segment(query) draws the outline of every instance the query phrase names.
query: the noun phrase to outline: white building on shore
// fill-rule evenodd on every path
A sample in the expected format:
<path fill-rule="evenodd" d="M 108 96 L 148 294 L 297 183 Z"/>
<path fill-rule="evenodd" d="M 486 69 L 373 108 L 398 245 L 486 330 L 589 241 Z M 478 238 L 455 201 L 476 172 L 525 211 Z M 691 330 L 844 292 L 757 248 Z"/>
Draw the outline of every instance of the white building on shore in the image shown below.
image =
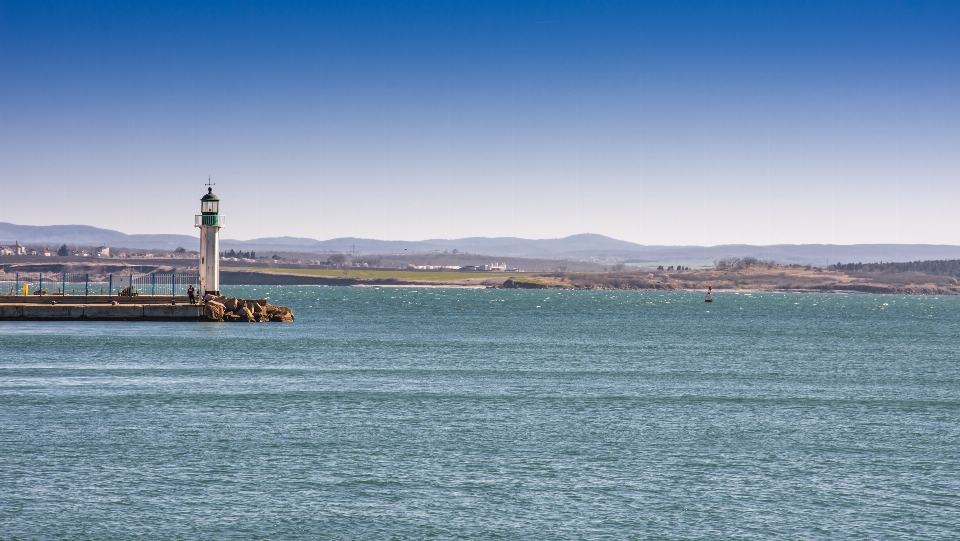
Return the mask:
<path fill-rule="evenodd" d="M 27 251 L 25 247 L 21 245 L 19 245 L 18 241 L 15 241 L 14 245 L 0 246 L 0 255 L 26 255 Z"/>

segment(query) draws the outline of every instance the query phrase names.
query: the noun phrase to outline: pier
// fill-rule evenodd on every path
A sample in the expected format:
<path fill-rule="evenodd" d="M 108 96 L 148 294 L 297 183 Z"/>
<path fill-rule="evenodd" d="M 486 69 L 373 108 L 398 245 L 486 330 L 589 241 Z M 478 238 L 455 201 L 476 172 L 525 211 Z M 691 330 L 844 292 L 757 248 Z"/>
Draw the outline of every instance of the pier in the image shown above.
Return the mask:
<path fill-rule="evenodd" d="M 223 217 L 219 213 L 219 199 L 212 191 L 212 184 L 208 177 L 207 192 L 201 199 L 201 214 L 195 216 L 195 226 L 200 228 L 199 274 L 174 272 L 141 274 L 131 272 L 97 277 L 91 282 L 89 273 L 62 272 L 55 274 L 52 282 L 49 273 L 45 282 L 43 272 L 38 272 L 36 281 L 16 271 L 10 295 L 0 295 L 0 320 L 81 320 L 257 322 L 294 322 L 294 316 L 289 308 L 270 305 L 266 299 L 242 299 L 220 295 L 219 232 L 223 225 Z M 199 293 L 194 288 L 193 283 L 199 284 Z M 48 292 L 44 284 L 54 292 Z"/>
<path fill-rule="evenodd" d="M 204 321 L 202 304 L 189 304 L 187 297 L 177 298 L 164 298 L 97 296 L 78 297 L 46 295 L 42 297 L 18 296 L 0 296 L 0 320 L 88 320 L 139 321 Z"/>

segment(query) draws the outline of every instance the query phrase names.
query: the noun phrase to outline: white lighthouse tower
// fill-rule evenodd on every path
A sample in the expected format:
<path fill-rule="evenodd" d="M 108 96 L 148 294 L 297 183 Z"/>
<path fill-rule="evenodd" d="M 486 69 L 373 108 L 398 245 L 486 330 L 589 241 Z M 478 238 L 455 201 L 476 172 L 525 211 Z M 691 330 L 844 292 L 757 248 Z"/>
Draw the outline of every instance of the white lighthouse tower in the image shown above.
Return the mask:
<path fill-rule="evenodd" d="M 200 297 L 209 293 L 219 294 L 219 231 L 223 224 L 223 217 L 218 214 L 219 199 L 212 191 L 211 185 L 208 179 L 208 191 L 201 199 L 201 215 L 195 215 L 195 226 L 200 228 L 200 259 L 199 263 L 200 277 Z"/>

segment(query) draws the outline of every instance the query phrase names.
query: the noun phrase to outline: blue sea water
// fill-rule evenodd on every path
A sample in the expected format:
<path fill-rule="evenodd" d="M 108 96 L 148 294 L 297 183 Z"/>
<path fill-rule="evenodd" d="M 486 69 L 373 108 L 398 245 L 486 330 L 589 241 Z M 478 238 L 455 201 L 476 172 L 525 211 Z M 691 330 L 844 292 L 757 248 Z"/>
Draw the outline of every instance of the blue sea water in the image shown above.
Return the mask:
<path fill-rule="evenodd" d="M 226 292 L 290 306 L 297 316 L 294 324 L 66 322 L 0 322 L 0 539 L 446 539 L 845 538 L 875 539 L 960 538 L 960 299 L 949 297 L 822 294 L 716 294 L 713 305 L 692 293 L 305 287 L 236 287 Z"/>

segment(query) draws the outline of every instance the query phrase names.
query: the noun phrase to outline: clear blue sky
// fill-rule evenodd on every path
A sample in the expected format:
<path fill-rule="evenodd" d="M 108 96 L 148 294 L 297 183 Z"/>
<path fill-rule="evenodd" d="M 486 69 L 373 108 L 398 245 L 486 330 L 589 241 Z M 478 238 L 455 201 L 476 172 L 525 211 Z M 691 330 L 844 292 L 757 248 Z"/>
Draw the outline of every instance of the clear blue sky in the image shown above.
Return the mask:
<path fill-rule="evenodd" d="M 646 244 L 926 242 L 960 245 L 960 1 L 944 2 L 374 2 L 3 2 L 0 11 L 0 221 L 35 225 L 81 223 L 136 233 L 195 233 L 191 226 L 208 173 L 212 175 L 229 225 L 223 236 L 241 239 L 283 235 L 325 238 L 351 236 L 409 240 L 471 236 L 559 237 L 588 231 Z"/>

